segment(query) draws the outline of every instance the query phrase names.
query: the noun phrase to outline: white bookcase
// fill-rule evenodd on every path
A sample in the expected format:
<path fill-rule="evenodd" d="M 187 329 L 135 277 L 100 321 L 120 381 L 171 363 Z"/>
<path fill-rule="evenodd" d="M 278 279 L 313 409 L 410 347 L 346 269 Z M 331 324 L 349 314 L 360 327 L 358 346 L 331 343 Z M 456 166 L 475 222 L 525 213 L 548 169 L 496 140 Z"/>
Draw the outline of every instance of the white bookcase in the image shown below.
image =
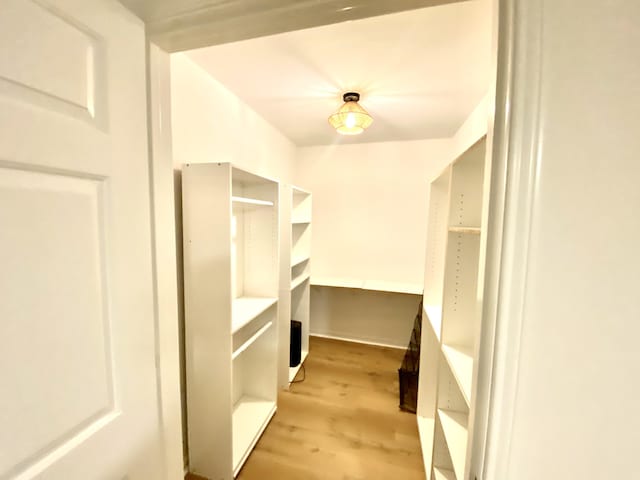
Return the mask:
<path fill-rule="evenodd" d="M 280 198 L 280 230 L 281 234 L 280 243 L 280 276 L 279 341 L 280 345 L 279 352 L 278 383 L 281 388 L 287 388 L 294 379 L 309 352 L 310 297 L 311 227 L 312 206 L 310 193 L 294 186 L 282 184 Z M 298 367 L 289 367 L 290 320 L 300 321 L 302 325 L 302 361 Z"/>
<path fill-rule="evenodd" d="M 189 466 L 191 472 L 216 480 L 230 480 L 235 477 L 276 410 L 277 388 L 278 252 L 278 183 L 239 169 L 227 163 L 185 164 L 182 174 L 185 302 L 185 324 Z"/>
<path fill-rule="evenodd" d="M 448 167 L 431 183 L 430 192 L 426 256 L 423 322 L 417 416 L 427 479 L 466 480 L 472 426 L 470 420 L 474 412 L 474 381 L 481 313 L 482 291 L 482 272 L 479 266 L 486 233 L 486 200 L 483 196 L 489 170 L 486 166 L 485 151 L 486 139 L 482 138 Z"/>

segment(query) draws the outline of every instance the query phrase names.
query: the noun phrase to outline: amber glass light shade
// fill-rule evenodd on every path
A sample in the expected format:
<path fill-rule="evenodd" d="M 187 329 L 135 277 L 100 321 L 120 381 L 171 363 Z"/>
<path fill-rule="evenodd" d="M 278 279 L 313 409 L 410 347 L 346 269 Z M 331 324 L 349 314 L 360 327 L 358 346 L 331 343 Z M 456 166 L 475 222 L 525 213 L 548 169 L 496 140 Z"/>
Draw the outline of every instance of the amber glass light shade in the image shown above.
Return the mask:
<path fill-rule="evenodd" d="M 356 135 L 361 133 L 372 124 L 373 119 L 364 108 L 358 104 L 359 95 L 355 93 L 348 93 L 343 96 L 345 102 L 337 112 L 329 117 L 329 122 L 338 133 L 345 135 Z"/>

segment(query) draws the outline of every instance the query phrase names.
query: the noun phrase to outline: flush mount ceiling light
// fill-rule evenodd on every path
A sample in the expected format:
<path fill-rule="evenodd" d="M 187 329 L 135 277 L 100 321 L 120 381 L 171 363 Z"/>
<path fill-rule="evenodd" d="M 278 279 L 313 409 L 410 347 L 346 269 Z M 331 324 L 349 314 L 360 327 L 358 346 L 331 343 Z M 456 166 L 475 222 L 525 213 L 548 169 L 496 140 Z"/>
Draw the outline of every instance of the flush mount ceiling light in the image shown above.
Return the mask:
<path fill-rule="evenodd" d="M 344 103 L 337 112 L 329 117 L 329 123 L 335 128 L 338 133 L 345 135 L 356 135 L 361 133 L 372 124 L 373 118 L 369 115 L 367 111 L 358 104 L 360 98 L 360 94 L 355 92 L 348 92 L 343 95 Z"/>

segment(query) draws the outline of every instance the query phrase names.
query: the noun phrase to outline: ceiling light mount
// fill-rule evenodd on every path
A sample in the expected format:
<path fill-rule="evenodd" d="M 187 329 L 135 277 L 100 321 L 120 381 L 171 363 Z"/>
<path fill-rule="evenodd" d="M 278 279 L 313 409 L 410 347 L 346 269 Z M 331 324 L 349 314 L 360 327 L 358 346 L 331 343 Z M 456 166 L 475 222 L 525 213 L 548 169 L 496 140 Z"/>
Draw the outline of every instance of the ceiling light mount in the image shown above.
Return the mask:
<path fill-rule="evenodd" d="M 329 123 L 335 128 L 338 133 L 345 135 L 356 135 L 361 133 L 372 124 L 373 119 L 365 109 L 359 105 L 360 94 L 356 92 L 347 92 L 342 95 L 344 103 L 337 112 L 329 117 Z"/>
<path fill-rule="evenodd" d="M 358 102 L 360 99 L 360 94 L 356 92 L 347 92 L 343 94 L 343 101 L 345 102 L 349 102 L 353 101 L 354 102 Z"/>

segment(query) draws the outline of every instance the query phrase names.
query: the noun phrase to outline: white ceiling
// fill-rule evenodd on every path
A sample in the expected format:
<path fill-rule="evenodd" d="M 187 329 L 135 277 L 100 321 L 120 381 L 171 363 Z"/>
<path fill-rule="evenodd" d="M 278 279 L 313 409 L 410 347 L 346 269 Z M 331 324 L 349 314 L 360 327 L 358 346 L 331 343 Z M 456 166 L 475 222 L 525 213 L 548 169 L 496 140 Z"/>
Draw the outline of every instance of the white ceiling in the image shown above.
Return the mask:
<path fill-rule="evenodd" d="M 464 0 L 245 0 L 120 0 L 123 4 L 145 21 L 147 35 L 151 41 L 167 51 L 174 52 L 209 46 L 279 33 L 391 13 Z"/>
<path fill-rule="evenodd" d="M 291 32 L 189 51 L 187 55 L 299 146 L 451 137 L 486 93 L 490 76 L 491 18 L 490 3 L 485 0 L 472 0 Z M 374 117 L 374 124 L 362 135 L 351 137 L 337 135 L 326 120 L 342 103 L 341 96 L 344 91 L 361 92 L 361 103 Z"/>

